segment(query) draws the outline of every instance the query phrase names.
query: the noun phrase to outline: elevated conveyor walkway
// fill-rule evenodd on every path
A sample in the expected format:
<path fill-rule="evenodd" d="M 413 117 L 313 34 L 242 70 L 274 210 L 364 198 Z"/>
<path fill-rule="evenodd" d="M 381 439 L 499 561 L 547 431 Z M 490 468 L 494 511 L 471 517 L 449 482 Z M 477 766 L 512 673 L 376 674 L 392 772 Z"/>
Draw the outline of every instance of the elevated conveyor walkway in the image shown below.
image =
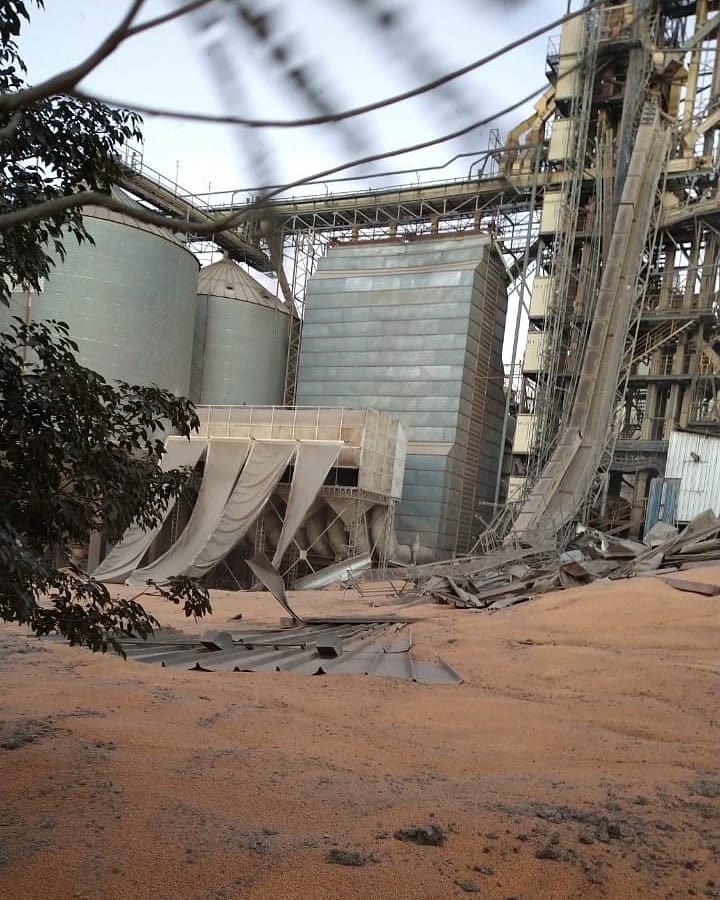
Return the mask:
<path fill-rule="evenodd" d="M 189 195 L 185 196 L 177 193 L 177 188 L 169 182 L 165 183 L 143 167 L 136 168 L 123 164 L 120 185 L 128 191 L 172 216 L 197 222 L 210 223 L 220 218 L 228 212 L 216 211 L 200 203 L 200 198 Z M 268 257 L 260 248 L 240 234 L 238 229 L 229 229 L 212 234 L 212 240 L 237 261 L 246 262 L 260 272 L 270 272 L 273 268 Z M 192 228 L 188 227 L 188 231 L 192 236 Z"/>

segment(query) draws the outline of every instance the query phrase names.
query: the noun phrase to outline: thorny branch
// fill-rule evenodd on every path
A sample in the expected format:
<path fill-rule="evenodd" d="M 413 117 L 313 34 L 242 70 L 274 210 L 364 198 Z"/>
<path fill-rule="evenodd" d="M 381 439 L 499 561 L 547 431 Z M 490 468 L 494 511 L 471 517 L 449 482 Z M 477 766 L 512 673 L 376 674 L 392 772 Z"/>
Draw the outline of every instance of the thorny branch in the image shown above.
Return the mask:
<path fill-rule="evenodd" d="M 602 4 L 606 0 L 596 0 L 591 4 L 571 12 L 507 44 L 495 51 L 464 66 L 408 91 L 385 98 L 379 101 L 331 114 L 292 119 L 254 119 L 231 115 L 211 114 L 169 110 L 165 108 L 141 104 L 121 102 L 76 89 L 72 91 L 73 95 L 82 100 L 94 100 L 110 106 L 130 108 L 141 114 L 189 121 L 257 128 L 295 128 L 331 124 L 389 107 L 432 91 L 484 66 L 552 30 Z M 191 7 L 200 7 L 210 0 L 196 0 L 195 4 L 190 4 L 163 19 L 191 11 Z M 133 34 L 143 26 L 151 27 L 152 21 L 132 29 Z M 159 18 L 153 23 L 160 24 Z"/>
<path fill-rule="evenodd" d="M 130 38 L 145 31 L 158 27 L 192 12 L 214 1 L 212 0 L 193 0 L 182 6 L 167 13 L 139 23 L 127 29 L 126 38 Z"/>
<path fill-rule="evenodd" d="M 0 95 L 0 111 L 11 112 L 54 95 L 71 92 L 79 83 L 84 78 L 113 53 L 122 42 L 128 38 L 130 28 L 146 0 L 133 0 L 132 4 L 119 24 L 85 60 L 73 67 L 55 75 L 40 84 L 16 92 Z"/>

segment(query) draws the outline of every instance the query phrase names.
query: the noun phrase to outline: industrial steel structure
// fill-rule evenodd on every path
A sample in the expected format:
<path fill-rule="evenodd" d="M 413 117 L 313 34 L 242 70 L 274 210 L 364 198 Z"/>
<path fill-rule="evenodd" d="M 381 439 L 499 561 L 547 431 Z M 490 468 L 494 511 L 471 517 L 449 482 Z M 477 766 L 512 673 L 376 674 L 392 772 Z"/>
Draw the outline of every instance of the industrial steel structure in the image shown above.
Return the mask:
<path fill-rule="evenodd" d="M 115 583 L 162 582 L 175 575 L 210 577 L 215 585 L 248 586 L 247 558 L 267 555 L 288 584 L 341 561 L 363 560 L 384 572 L 388 562 L 413 562 L 412 548 L 398 544 L 393 531 L 394 505 L 402 493 L 406 440 L 401 424 L 376 410 L 310 407 L 200 406 L 200 430 L 190 441 L 176 436 L 167 438 L 164 467 L 187 466 L 198 469 L 198 479 L 190 483 L 178 502 L 166 505 L 162 521 L 150 530 L 134 523 L 93 572 L 98 580 Z"/>
<path fill-rule="evenodd" d="M 640 528 L 651 478 L 663 472 L 670 432 L 690 427 L 716 433 L 720 430 L 718 310 L 720 247 L 720 197 L 717 178 L 720 161 L 720 2 L 716 0 L 632 0 L 593 6 L 567 23 L 547 54 L 548 87 L 529 117 L 484 156 L 472 177 L 458 181 L 269 202 L 239 230 L 216 238 L 233 257 L 278 274 L 279 288 L 300 312 L 290 317 L 285 403 L 294 404 L 306 282 L 329 244 L 377 239 L 410 240 L 416 235 L 479 231 L 491 235 L 504 256 L 530 330 L 521 360 L 513 359 L 508 371 L 506 413 L 517 415 L 511 488 L 517 503 L 500 509 L 500 460 L 497 467 L 496 520 L 483 539 L 485 549 L 505 540 L 529 542 L 561 533 L 574 517 L 621 519 Z M 202 204 L 152 175 L 137 158 L 127 169 L 127 186 L 161 209 L 213 218 L 240 206 L 240 191 Z M 519 318 L 514 343 L 517 357 L 522 344 Z"/>

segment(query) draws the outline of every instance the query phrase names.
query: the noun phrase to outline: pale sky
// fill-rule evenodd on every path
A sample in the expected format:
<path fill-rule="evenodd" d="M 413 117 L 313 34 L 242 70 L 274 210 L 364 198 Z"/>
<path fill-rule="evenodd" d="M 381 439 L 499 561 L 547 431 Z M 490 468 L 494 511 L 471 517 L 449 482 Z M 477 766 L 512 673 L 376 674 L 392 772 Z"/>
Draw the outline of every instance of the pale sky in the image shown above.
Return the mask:
<path fill-rule="evenodd" d="M 325 99 L 341 108 L 374 101 L 469 63 L 566 12 L 566 0 L 533 0 L 505 5 L 487 0 L 385 0 L 385 5 L 404 11 L 408 38 L 403 46 L 388 47 L 381 38 L 364 28 L 347 10 L 353 4 L 339 0 L 265 0 L 265 8 L 280 10 L 278 30 L 295 63 L 308 64 Z M 230 112 L 264 118 L 308 116 L 312 112 L 293 96 L 268 64 L 267 51 L 248 38 L 237 38 L 229 45 L 236 77 L 229 102 L 214 79 L 197 32 L 188 22 L 174 22 L 130 40 L 83 83 L 84 89 L 125 103 L 142 102 L 169 108 L 206 112 Z M 492 114 L 543 85 L 547 34 L 457 82 L 465 109 L 456 111 L 439 92 L 363 118 L 348 147 L 334 128 L 266 132 L 274 173 L 285 182 L 360 156 L 426 140 Z M 216 125 L 199 125 L 146 117 L 144 161 L 193 192 L 242 190 L 253 186 L 253 171 L 247 161 L 248 131 Z M 32 83 L 82 59 L 118 21 L 127 7 L 127 0 L 46 0 L 45 12 L 33 11 L 31 25 L 24 30 L 20 44 Z M 443 164 L 456 153 L 487 148 L 488 127 L 464 139 L 379 164 L 383 171 Z M 464 159 L 443 172 L 397 177 L 399 183 L 464 176 L 471 159 Z M 143 18 L 154 17 L 173 8 L 168 0 L 147 0 Z M 500 124 L 502 133 L 527 114 L 519 110 Z"/>
<path fill-rule="evenodd" d="M 254 7 L 278 11 L 277 31 L 294 65 L 307 65 L 324 100 L 342 110 L 399 93 L 472 62 L 567 12 L 567 0 L 374 0 L 382 5 L 403 12 L 404 40 L 389 47 L 380 33 L 370 31 L 350 13 L 352 0 L 256 0 Z M 120 48 L 81 85 L 86 91 L 130 105 L 137 103 L 207 113 L 230 113 L 257 118 L 292 118 L 314 114 L 287 87 L 268 63 L 268 50 L 242 34 L 223 39 L 232 71 L 231 89 L 222 90 L 213 73 L 197 29 L 189 20 L 173 22 L 134 38 Z M 268 149 L 273 182 L 294 180 L 373 152 L 380 152 L 428 140 L 493 114 L 547 83 L 544 74 L 548 40 L 557 28 L 456 82 L 461 109 L 439 91 L 361 118 L 349 140 L 335 127 L 263 131 L 264 146 Z M 257 174 L 247 160 L 255 145 L 247 129 L 145 117 L 143 162 L 186 189 L 201 196 L 236 191 L 241 199 L 257 182 Z M 129 0 L 46 0 L 45 12 L 33 11 L 31 24 L 24 31 L 19 45 L 33 83 L 80 61 L 96 46 L 125 13 Z M 395 185 L 465 177 L 473 157 L 464 158 L 436 172 L 418 172 L 421 166 L 442 166 L 458 153 L 486 150 L 490 125 L 454 142 L 379 163 L 375 172 L 408 169 L 413 171 L 389 179 Z M 293 190 L 292 194 L 348 191 L 373 186 L 373 182 L 327 183 Z M 517 295 L 510 298 L 504 357 L 509 363 L 518 304 Z M 153 18 L 174 8 L 171 0 L 147 0 L 141 18 Z M 530 113 L 531 103 L 497 123 L 503 142 L 507 131 Z M 521 315 L 520 348 L 523 344 L 528 322 Z M 367 167 L 347 170 L 348 176 L 367 172 Z"/>

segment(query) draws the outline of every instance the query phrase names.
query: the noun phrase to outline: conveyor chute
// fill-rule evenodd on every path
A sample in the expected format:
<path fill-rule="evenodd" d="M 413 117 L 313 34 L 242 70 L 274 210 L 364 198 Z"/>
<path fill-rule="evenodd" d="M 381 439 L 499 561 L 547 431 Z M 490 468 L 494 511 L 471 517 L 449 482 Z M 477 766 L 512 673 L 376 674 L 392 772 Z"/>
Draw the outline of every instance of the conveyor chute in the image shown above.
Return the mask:
<path fill-rule="evenodd" d="M 644 122 L 639 126 L 620 204 L 616 215 L 608 256 L 604 265 L 598 296 L 569 420 L 550 459 L 533 487 L 518 516 L 510 540 L 533 541 L 556 532 L 576 515 L 586 497 L 601 459 L 614 408 L 618 378 L 626 343 L 627 332 L 635 298 L 634 293 L 652 220 L 657 185 L 668 145 L 669 133 L 660 123 L 656 112 L 652 122 Z"/>

